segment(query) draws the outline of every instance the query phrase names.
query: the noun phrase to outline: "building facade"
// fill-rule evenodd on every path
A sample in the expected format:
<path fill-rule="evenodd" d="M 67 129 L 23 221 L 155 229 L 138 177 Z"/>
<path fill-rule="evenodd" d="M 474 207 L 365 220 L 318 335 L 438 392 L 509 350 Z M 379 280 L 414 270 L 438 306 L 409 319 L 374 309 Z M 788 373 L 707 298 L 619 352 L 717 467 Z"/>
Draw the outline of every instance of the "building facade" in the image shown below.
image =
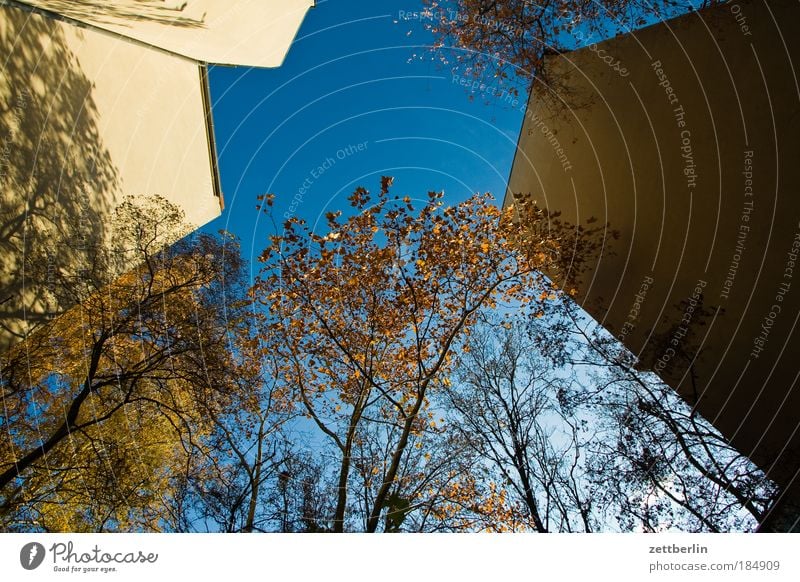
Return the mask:
<path fill-rule="evenodd" d="M 620 234 L 593 263 L 578 289 L 581 305 L 638 357 L 641 367 L 656 372 L 784 490 L 764 529 L 796 529 L 800 506 L 800 368 L 795 359 L 800 350 L 800 94 L 800 3 L 774 0 L 736 0 L 551 58 L 547 67 L 559 81 L 557 88 L 537 87 L 528 106 L 508 187 L 507 204 L 519 193 L 531 194 L 540 206 L 562 213 L 562 219 L 577 224 L 592 216 Z"/>
<path fill-rule="evenodd" d="M 83 23 L 198 62 L 237 66 L 276 67 L 281 65 L 308 9 L 314 5 L 315 0 L 42 0 L 23 0 L 26 4 L 74 21 Z"/>
<path fill-rule="evenodd" d="M 87 1 L 37 0 L 26 2 L 0 2 L 0 251 L 0 354 L 32 329 L 73 306 L 52 288 L 55 272 L 78 272 L 93 262 L 86 249 L 113 236 L 109 222 L 115 207 L 125 196 L 161 196 L 183 209 L 187 222 L 197 228 L 220 215 L 223 204 L 218 172 L 207 77 L 207 63 L 254 66 L 278 66 L 282 62 L 312 0 L 288 0 L 284 2 L 196 0 L 119 0 Z"/>

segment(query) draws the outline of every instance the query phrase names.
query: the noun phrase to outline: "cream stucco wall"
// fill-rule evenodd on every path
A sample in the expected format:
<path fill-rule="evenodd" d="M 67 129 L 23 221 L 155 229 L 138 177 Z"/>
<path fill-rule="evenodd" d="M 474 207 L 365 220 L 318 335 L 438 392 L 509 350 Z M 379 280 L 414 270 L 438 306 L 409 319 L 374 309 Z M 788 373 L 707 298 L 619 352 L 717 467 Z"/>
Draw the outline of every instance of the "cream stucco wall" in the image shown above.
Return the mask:
<path fill-rule="evenodd" d="M 282 63 L 308 9 L 315 4 L 313 0 L 38 0 L 23 0 L 29 4 L 54 11 L 64 15 L 200 61 L 221 64 L 267 67 L 276 67 Z"/>
<path fill-rule="evenodd" d="M 583 282 L 579 298 L 584 307 L 640 357 L 643 368 L 657 371 L 741 450 L 786 488 L 800 486 L 800 369 L 797 362 L 800 346 L 800 91 L 796 69 L 800 63 L 800 6 L 797 2 L 737 0 L 700 14 L 696 13 L 554 58 L 548 66 L 567 77 L 561 108 L 536 93 L 531 98 L 509 184 L 509 193 L 532 193 L 541 205 L 563 212 L 563 218 L 576 223 L 593 216 L 622 234 Z"/>
<path fill-rule="evenodd" d="M 72 306 L 66 298 L 56 300 L 51 286 L 56 270 L 67 271 L 93 266 L 84 248 L 86 239 L 98 240 L 110 236 L 110 216 L 123 196 L 161 195 L 182 208 L 188 222 L 198 227 L 221 214 L 207 127 L 201 68 L 192 60 L 148 49 L 99 30 L 74 27 L 69 23 L 5 6 L 0 10 L 0 154 L 0 231 L 2 292 L 0 298 L 0 351 L 19 339 L 32 326 Z"/>

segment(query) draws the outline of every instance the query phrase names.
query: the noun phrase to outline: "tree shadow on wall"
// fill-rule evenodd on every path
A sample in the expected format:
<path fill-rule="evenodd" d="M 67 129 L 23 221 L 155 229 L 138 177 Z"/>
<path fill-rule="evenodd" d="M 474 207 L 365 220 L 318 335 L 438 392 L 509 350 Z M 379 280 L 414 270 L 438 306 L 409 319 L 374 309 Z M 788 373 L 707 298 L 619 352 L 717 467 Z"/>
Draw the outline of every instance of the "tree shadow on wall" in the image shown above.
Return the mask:
<path fill-rule="evenodd" d="M 80 301 L 82 290 L 74 281 L 96 281 L 103 280 L 104 265 L 99 250 L 106 233 L 106 223 L 119 177 L 108 152 L 103 145 L 98 126 L 98 113 L 92 96 L 93 84 L 81 71 L 76 58 L 67 46 L 61 23 L 14 8 L 2 7 L 0 11 L 0 204 L 0 353 L 34 329 Z"/>
<path fill-rule="evenodd" d="M 679 394 L 692 408 L 693 415 L 699 406 L 704 387 L 708 385 L 708 379 L 700 376 L 698 370 L 699 365 L 704 361 L 708 344 L 704 344 L 707 326 L 713 322 L 716 316 L 725 314 L 725 308 L 705 305 L 705 295 L 701 292 L 697 299 L 685 298 L 675 304 L 662 316 L 658 332 L 653 332 L 648 342 L 638 355 L 637 369 L 641 371 L 654 371 L 666 382 L 677 390 Z"/>
<path fill-rule="evenodd" d="M 69 18 L 101 25 L 112 25 L 131 26 L 136 22 L 151 22 L 181 28 L 205 28 L 204 20 L 205 14 L 199 19 L 185 15 L 185 9 L 191 0 L 180 3 L 176 2 L 167 3 L 163 0 L 85 0 L 78 2 L 71 0 L 39 0 L 32 3 L 47 10 L 51 10 Z"/>

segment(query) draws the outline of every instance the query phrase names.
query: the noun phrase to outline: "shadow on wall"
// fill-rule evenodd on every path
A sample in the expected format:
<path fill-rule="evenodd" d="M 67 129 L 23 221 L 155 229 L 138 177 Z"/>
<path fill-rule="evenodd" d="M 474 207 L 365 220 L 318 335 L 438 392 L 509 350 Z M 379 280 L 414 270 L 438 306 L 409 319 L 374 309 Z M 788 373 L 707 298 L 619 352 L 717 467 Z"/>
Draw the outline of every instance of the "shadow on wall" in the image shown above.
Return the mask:
<path fill-rule="evenodd" d="M 204 20 L 185 16 L 184 11 L 189 1 L 182 2 L 159 0 L 117 0 L 112 2 L 108 0 L 82 0 L 78 3 L 74 0 L 48 0 L 39 3 L 42 7 L 73 19 L 100 24 L 111 24 L 127 26 L 126 21 L 151 22 L 183 28 L 205 28 Z"/>
<path fill-rule="evenodd" d="M 97 112 L 92 96 L 93 84 L 81 71 L 77 60 L 68 48 L 60 23 L 13 8 L 1 8 L 0 13 L 0 210 L 0 353 L 37 327 L 80 301 L 82 294 L 92 287 L 91 282 L 105 279 L 100 249 L 118 180 L 117 172 L 102 142 L 97 123 Z"/>

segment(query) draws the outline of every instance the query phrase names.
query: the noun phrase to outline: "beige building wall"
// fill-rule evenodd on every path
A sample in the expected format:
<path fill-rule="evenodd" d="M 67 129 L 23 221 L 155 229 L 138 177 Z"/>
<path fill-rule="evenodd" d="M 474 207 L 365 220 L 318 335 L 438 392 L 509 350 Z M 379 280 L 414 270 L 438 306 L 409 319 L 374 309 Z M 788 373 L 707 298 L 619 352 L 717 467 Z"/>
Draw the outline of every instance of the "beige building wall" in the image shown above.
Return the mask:
<path fill-rule="evenodd" d="M 53 11 L 66 16 L 202 62 L 221 64 L 266 67 L 276 67 L 282 63 L 308 9 L 315 4 L 313 0 L 43 0 L 22 0 L 29 4 Z"/>
<path fill-rule="evenodd" d="M 88 244 L 112 236 L 109 219 L 123 196 L 161 195 L 185 210 L 187 222 L 199 227 L 222 213 L 206 115 L 204 69 L 192 60 L 149 49 L 107 33 L 9 7 L 0 7 L 0 242 L 2 253 L 0 260 L 0 352 L 19 339 L 30 327 L 70 307 L 70 300 L 53 287 L 56 275 L 92 267 Z"/>
<path fill-rule="evenodd" d="M 715 9 L 692 14 L 551 59 L 549 65 L 565 85 L 553 99 L 535 92 L 528 107 L 510 180 L 507 204 L 515 193 L 531 193 L 540 205 L 563 212 L 563 219 L 576 223 L 594 216 L 622 235 L 584 278 L 579 297 L 584 307 L 640 358 L 643 368 L 654 370 L 785 489 L 800 490 L 800 328 L 800 84 L 800 4 L 794 1 L 734 0 Z"/>

